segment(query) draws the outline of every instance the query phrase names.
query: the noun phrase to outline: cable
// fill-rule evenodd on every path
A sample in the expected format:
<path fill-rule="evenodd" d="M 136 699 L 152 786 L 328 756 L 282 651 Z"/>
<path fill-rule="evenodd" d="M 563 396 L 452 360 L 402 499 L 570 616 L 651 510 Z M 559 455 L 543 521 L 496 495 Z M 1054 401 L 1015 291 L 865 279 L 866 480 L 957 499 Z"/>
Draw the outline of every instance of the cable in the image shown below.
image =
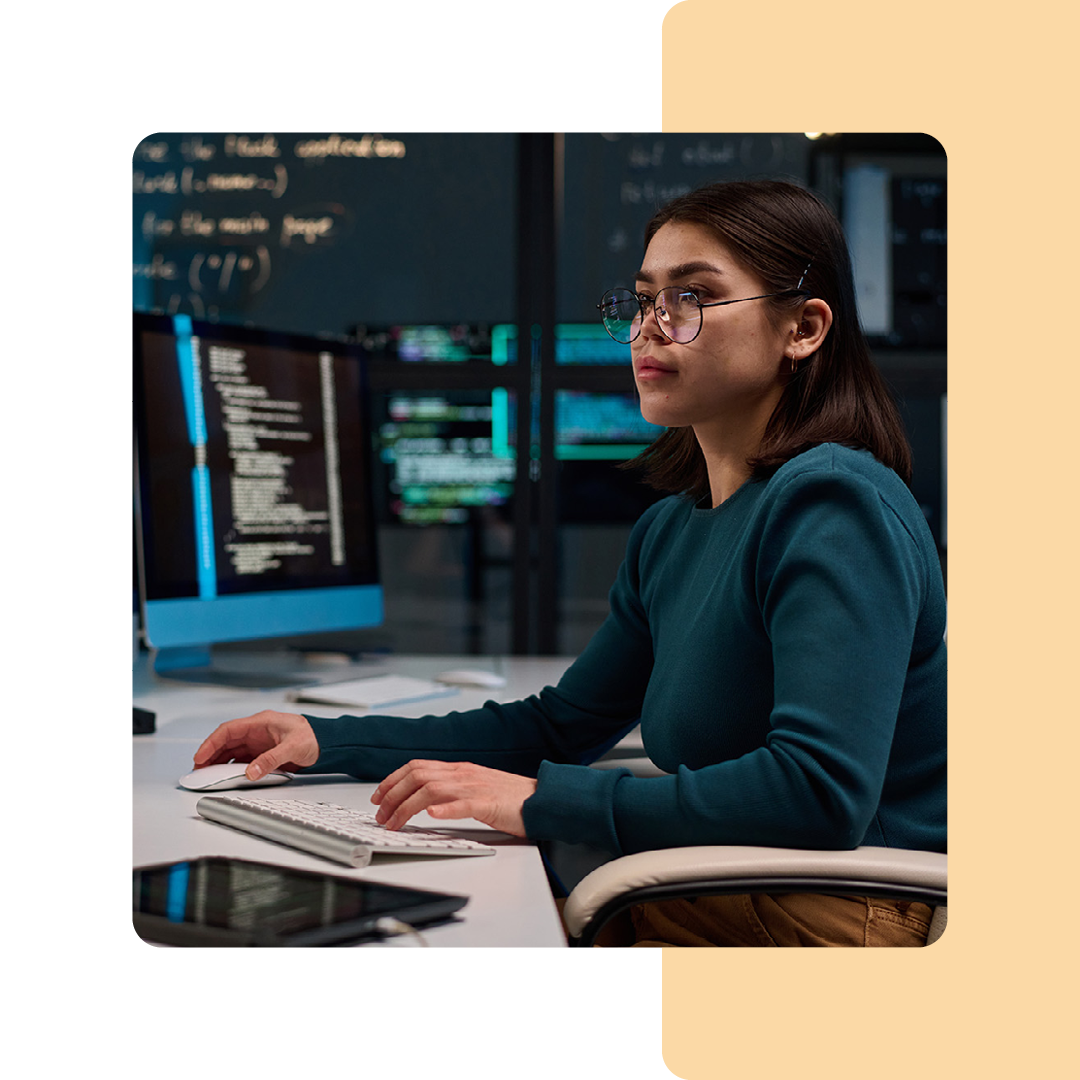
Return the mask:
<path fill-rule="evenodd" d="M 385 936 L 390 937 L 409 935 L 415 937 L 419 946 L 428 948 L 428 943 L 420 933 L 412 926 L 402 921 L 392 917 L 381 917 L 374 925 L 374 929 Z"/>

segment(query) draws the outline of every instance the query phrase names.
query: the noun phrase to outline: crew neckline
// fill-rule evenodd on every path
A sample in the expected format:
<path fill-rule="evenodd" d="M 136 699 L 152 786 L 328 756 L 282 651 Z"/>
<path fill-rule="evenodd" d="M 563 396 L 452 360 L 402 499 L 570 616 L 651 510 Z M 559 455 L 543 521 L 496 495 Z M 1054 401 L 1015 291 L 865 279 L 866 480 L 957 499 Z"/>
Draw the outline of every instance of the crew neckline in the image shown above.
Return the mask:
<path fill-rule="evenodd" d="M 743 494 L 755 481 L 755 477 L 749 477 L 726 499 L 716 507 L 699 503 L 695 504 L 693 508 L 693 514 L 697 516 L 717 516 L 728 508 L 739 499 Z"/>

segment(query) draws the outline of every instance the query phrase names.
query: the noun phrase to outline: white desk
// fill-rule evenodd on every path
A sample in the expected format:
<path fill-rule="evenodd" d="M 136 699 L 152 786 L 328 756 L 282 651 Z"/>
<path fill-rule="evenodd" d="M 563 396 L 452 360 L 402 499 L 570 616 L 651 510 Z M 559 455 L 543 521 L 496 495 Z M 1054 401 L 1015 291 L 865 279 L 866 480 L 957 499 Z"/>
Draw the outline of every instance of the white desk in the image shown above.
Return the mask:
<path fill-rule="evenodd" d="M 492 830 L 476 821 L 449 824 L 418 814 L 413 824 L 450 830 L 498 847 L 495 856 L 472 858 L 414 858 L 377 855 L 368 867 L 354 870 L 218 826 L 199 817 L 194 809 L 200 795 L 177 787 L 176 779 L 190 771 L 193 751 L 220 722 L 267 709 L 336 715 L 339 710 L 288 703 L 284 690 L 243 690 L 158 679 L 141 667 L 136 670 L 134 704 L 156 712 L 156 733 L 134 737 L 133 865 L 146 865 L 205 855 L 225 855 L 403 885 L 460 893 L 471 897 L 458 922 L 425 930 L 424 936 L 430 946 L 565 946 L 565 940 L 538 850 L 533 844 Z M 489 699 L 513 701 L 558 680 L 570 658 L 393 657 L 379 664 L 389 672 L 425 677 L 450 668 L 489 668 L 508 678 L 506 688 L 497 691 L 464 689 L 455 695 L 406 706 L 380 708 L 379 713 L 402 716 L 476 708 Z M 375 785 L 358 783 L 341 775 L 300 776 L 291 784 L 259 792 L 268 797 L 305 797 L 371 810 L 369 797 Z M 334 673 L 339 678 L 355 677 L 355 673 L 343 668 Z"/>

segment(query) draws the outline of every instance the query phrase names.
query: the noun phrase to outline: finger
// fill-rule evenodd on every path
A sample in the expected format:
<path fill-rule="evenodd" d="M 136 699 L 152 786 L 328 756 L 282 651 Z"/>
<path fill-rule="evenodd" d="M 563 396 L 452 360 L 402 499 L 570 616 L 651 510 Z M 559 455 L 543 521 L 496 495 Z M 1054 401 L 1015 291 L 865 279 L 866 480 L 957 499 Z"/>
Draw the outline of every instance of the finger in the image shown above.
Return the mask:
<path fill-rule="evenodd" d="M 194 755 L 193 760 L 195 765 L 216 765 L 228 751 L 232 750 L 236 747 L 244 745 L 244 740 L 235 733 L 235 721 L 230 719 L 228 724 L 221 724 L 208 735 Z"/>
<path fill-rule="evenodd" d="M 299 748 L 296 744 L 297 740 L 287 739 L 266 751 L 252 760 L 245 771 L 248 778 L 256 781 L 266 774 L 280 768 L 284 764 L 291 762 L 294 752 L 298 754 Z"/>
<path fill-rule="evenodd" d="M 251 717 L 226 722 L 218 726 L 196 751 L 193 760 L 198 765 L 215 763 L 228 760 L 228 752 L 246 746 L 251 726 Z"/>
<path fill-rule="evenodd" d="M 424 767 L 440 765 L 446 763 L 416 759 L 412 759 L 383 779 L 372 794 L 370 801 L 375 804 L 379 804 L 383 801 L 387 794 L 391 790 L 403 779 L 410 774 L 418 767 Z"/>
<path fill-rule="evenodd" d="M 372 793 L 370 802 L 380 806 L 403 781 L 412 785 L 402 790 L 407 793 L 415 789 L 416 777 L 419 770 L 423 770 L 427 778 L 443 773 L 459 772 L 467 763 L 420 759 L 413 759 L 387 776 Z M 397 792 L 398 798 L 405 796 L 401 792 Z"/>
<path fill-rule="evenodd" d="M 426 811 L 431 817 L 454 820 L 469 818 L 483 820 L 480 815 L 483 811 L 475 799 L 468 799 L 462 798 L 446 802 L 437 803 L 429 806 Z"/>
<path fill-rule="evenodd" d="M 461 790 L 469 781 L 473 767 L 467 763 L 416 760 L 394 773 L 381 785 L 384 789 L 375 821 L 396 829 L 404 824 L 410 817 L 438 799 L 448 797 L 447 793 Z"/>
<path fill-rule="evenodd" d="M 406 799 L 401 802 L 385 822 L 385 828 L 392 830 L 400 829 L 416 814 L 430 809 L 439 804 L 459 802 L 461 791 L 449 781 L 439 780 L 425 783 Z"/>
<path fill-rule="evenodd" d="M 230 724 L 221 724 L 203 742 L 198 748 L 193 756 L 193 760 L 196 765 L 209 764 L 215 762 L 219 753 L 224 749 L 229 739 L 228 728 Z"/>
<path fill-rule="evenodd" d="M 394 814 L 405 800 L 414 795 L 425 783 L 425 777 L 430 778 L 429 774 L 422 774 L 418 771 L 410 771 L 403 774 L 399 780 L 385 790 L 379 802 L 375 820 L 380 824 L 385 824 Z"/>
<path fill-rule="evenodd" d="M 213 765 L 231 762 L 246 762 L 253 759 L 255 752 L 247 751 L 241 747 L 234 747 L 230 746 L 196 763 L 196 768 L 201 768 Z"/>

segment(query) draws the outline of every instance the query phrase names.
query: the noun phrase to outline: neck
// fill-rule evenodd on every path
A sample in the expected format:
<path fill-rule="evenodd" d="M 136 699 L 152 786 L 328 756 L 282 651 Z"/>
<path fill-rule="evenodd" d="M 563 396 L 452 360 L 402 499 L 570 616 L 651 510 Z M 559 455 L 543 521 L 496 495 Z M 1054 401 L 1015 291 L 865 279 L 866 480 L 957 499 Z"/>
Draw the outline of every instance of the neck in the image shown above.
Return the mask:
<path fill-rule="evenodd" d="M 737 427 L 720 424 L 694 426 L 694 432 L 706 462 L 713 508 L 719 506 L 750 478 L 751 470 L 746 461 L 758 452 L 768 417 L 766 414 L 759 423 Z"/>
<path fill-rule="evenodd" d="M 751 471 L 746 462 L 748 455 L 735 458 L 717 457 L 705 452 L 711 495 L 711 503 L 714 508 L 720 505 L 738 490 L 750 477 Z"/>
<path fill-rule="evenodd" d="M 782 394 L 783 386 L 777 385 L 751 403 L 745 401 L 704 423 L 694 425 L 693 430 L 705 459 L 710 485 L 713 508 L 719 506 L 750 478 L 751 470 L 746 461 L 758 453 L 769 420 Z"/>

